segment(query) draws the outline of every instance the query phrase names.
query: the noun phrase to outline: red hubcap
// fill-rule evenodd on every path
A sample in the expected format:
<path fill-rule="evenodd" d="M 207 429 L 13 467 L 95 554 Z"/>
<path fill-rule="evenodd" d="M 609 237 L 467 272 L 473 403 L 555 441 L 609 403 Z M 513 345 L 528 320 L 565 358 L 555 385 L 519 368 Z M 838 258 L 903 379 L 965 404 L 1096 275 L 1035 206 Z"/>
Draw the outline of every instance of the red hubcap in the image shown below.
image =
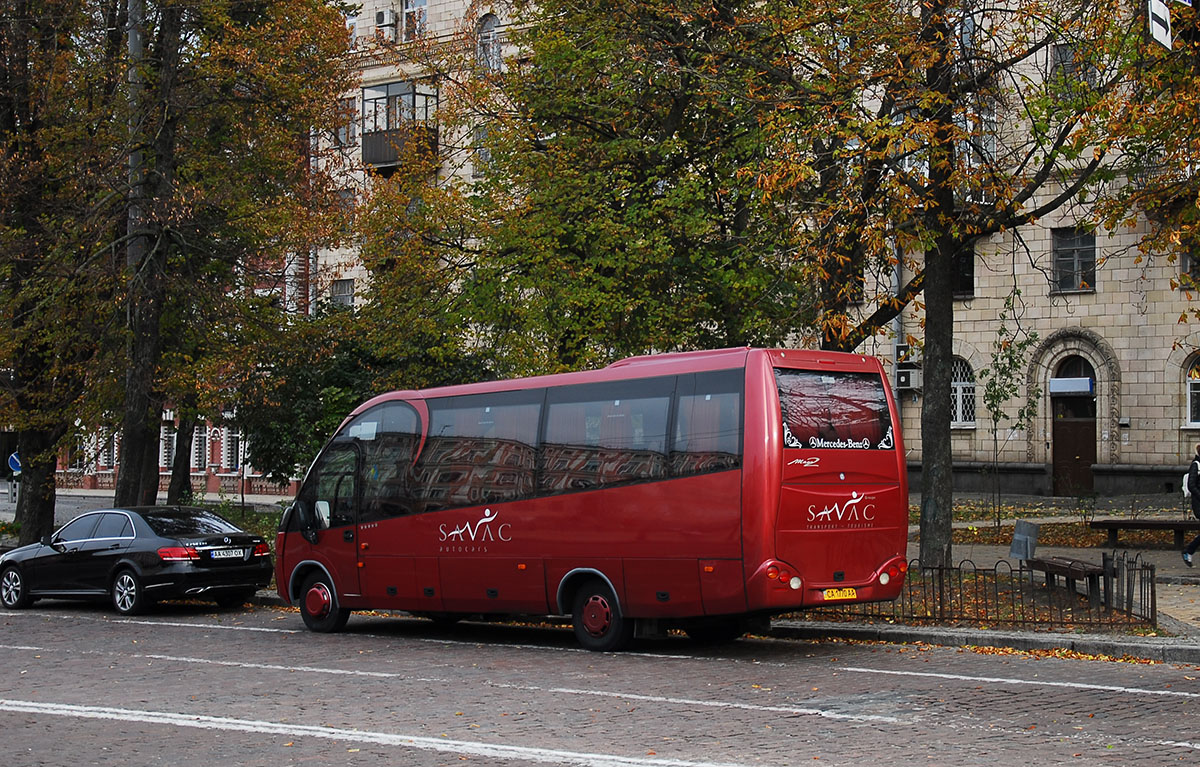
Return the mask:
<path fill-rule="evenodd" d="M 330 612 L 332 608 L 332 596 L 325 583 L 316 583 L 310 588 L 305 597 L 305 610 L 313 617 L 319 619 L 326 617 Z"/>
<path fill-rule="evenodd" d="M 591 635 L 597 637 L 603 636 L 611 628 L 612 616 L 612 611 L 606 599 L 598 595 L 593 595 L 586 602 L 583 610 L 582 623 L 585 630 Z"/>

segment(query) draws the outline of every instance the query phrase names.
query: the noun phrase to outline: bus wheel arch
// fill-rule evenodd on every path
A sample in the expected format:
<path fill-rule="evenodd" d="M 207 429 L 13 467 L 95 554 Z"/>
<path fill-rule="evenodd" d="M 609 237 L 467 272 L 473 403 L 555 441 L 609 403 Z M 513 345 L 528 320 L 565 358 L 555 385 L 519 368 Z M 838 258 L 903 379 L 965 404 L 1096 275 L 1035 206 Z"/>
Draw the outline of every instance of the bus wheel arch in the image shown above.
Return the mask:
<path fill-rule="evenodd" d="M 608 579 L 601 576 L 592 576 L 579 581 L 573 592 L 571 615 L 576 640 L 586 649 L 601 652 L 612 652 L 622 650 L 633 640 L 635 621 L 624 615 L 615 591 Z"/>
<path fill-rule="evenodd" d="M 345 626 L 351 611 L 339 605 L 332 578 L 322 569 L 311 569 L 303 580 L 303 585 L 298 596 L 299 609 L 304 622 L 309 630 L 320 633 L 331 633 L 339 631 Z"/>

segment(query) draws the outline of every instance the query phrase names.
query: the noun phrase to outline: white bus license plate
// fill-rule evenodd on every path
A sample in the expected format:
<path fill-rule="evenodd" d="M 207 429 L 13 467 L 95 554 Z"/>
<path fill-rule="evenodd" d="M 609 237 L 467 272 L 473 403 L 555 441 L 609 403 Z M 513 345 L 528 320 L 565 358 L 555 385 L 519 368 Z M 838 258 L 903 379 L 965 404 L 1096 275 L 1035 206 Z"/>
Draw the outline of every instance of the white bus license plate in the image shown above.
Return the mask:
<path fill-rule="evenodd" d="M 856 589 L 851 586 L 846 588 L 839 588 L 825 589 L 823 595 L 825 601 L 845 600 L 857 598 Z"/>
<path fill-rule="evenodd" d="M 217 550 L 212 550 L 211 555 L 213 559 L 221 559 L 244 558 L 244 549 L 215 549 Z"/>

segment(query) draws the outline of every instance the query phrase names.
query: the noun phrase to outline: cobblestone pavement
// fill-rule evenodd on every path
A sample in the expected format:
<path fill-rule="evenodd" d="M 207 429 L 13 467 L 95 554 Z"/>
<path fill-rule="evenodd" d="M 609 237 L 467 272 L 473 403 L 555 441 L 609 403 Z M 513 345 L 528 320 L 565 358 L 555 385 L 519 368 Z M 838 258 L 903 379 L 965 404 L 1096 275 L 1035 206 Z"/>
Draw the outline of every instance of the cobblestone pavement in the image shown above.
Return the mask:
<path fill-rule="evenodd" d="M 24 767 L 75 767 L 79 765 L 416 765 L 583 765 L 601 767 L 677 767 L 910 764 L 974 767 L 1027 764 L 1163 765 L 1200 762 L 1200 745 L 1189 738 L 1200 723 L 1200 669 L 1194 666 L 1130 664 L 972 652 L 950 648 L 747 639 L 721 648 L 700 649 L 681 639 L 642 644 L 627 654 L 594 654 L 577 649 L 568 630 L 473 624 L 440 631 L 427 621 L 355 615 L 343 635 L 308 634 L 296 613 L 268 608 L 215 612 L 202 605 L 166 604 L 142 619 L 119 619 L 98 606 L 40 603 L 28 611 L 0 615 L 0 726 L 7 763 Z"/>

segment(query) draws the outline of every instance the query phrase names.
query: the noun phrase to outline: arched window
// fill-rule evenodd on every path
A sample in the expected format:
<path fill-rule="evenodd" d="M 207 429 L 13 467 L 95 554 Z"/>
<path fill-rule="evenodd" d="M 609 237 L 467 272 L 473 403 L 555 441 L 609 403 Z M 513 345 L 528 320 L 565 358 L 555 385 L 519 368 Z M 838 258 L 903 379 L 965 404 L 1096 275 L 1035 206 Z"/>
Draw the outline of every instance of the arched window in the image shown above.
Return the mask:
<path fill-rule="evenodd" d="M 1187 416 L 1187 424 L 1200 426 L 1200 357 L 1193 359 L 1187 371 L 1186 382 Z"/>
<path fill-rule="evenodd" d="M 499 30 L 499 19 L 493 14 L 488 14 L 480 19 L 477 30 L 477 43 L 476 54 L 477 64 L 483 72 L 500 72 L 502 67 L 501 44 Z"/>
<path fill-rule="evenodd" d="M 952 364 L 951 379 L 951 418 L 953 426 L 974 426 L 976 421 L 976 403 L 975 376 L 968 362 L 960 357 L 955 357 Z"/>

